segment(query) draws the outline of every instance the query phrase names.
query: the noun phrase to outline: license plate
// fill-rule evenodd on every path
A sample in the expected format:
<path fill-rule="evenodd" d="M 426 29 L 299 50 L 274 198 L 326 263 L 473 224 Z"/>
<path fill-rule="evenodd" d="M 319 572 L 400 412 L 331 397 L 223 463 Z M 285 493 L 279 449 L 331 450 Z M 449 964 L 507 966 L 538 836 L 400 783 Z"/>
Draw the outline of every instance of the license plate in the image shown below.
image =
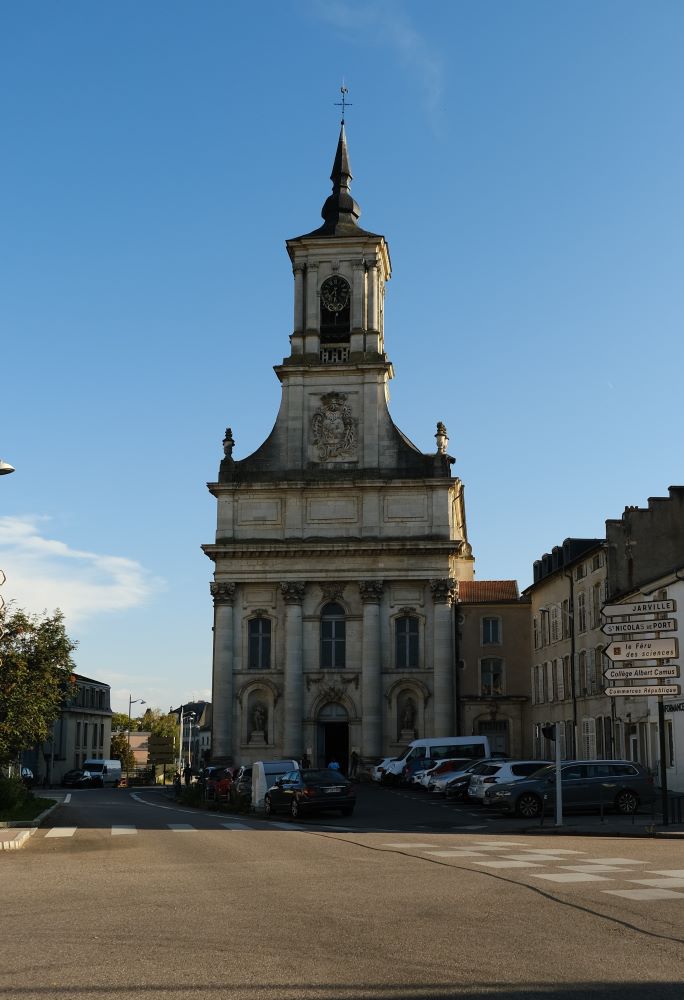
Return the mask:
<path fill-rule="evenodd" d="M 343 787 L 336 786 L 325 787 L 324 792 L 328 794 L 335 793 L 339 793 L 343 791 Z"/>

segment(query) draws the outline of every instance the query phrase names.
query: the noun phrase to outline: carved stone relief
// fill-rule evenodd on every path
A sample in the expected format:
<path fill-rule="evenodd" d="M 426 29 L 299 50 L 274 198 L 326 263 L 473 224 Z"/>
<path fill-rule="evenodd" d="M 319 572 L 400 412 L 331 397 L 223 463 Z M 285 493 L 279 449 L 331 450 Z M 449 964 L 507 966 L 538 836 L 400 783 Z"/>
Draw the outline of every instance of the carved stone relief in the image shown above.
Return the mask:
<path fill-rule="evenodd" d="M 355 422 L 352 416 L 351 409 L 347 402 L 347 395 L 343 393 L 331 392 L 321 396 L 321 406 L 315 411 L 311 421 L 311 429 L 313 442 L 318 451 L 319 460 L 323 462 L 337 458 L 352 458 L 356 456 L 357 446 L 357 436 Z"/>
<path fill-rule="evenodd" d="M 236 591 L 236 584 L 224 582 L 210 582 L 210 591 L 215 605 L 233 605 Z"/>

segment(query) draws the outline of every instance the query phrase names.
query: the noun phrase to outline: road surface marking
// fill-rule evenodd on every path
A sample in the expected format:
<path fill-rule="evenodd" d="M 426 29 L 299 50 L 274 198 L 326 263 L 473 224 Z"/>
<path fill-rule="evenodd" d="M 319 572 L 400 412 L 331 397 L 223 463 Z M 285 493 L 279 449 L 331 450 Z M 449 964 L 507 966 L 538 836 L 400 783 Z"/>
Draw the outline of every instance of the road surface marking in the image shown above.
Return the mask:
<path fill-rule="evenodd" d="M 439 857 L 453 857 L 457 858 L 476 857 L 481 857 L 485 856 L 481 853 L 473 851 L 461 851 L 457 849 L 452 850 L 448 850 L 434 851 L 436 850 L 424 851 L 427 855 Z"/>
<path fill-rule="evenodd" d="M 302 826 L 291 823 L 280 822 L 270 821 L 269 826 L 279 829 L 288 831 L 299 831 L 306 830 L 307 827 Z"/>
<path fill-rule="evenodd" d="M 562 883 L 592 882 L 599 881 L 610 881 L 611 879 L 601 875 L 594 875 L 587 873 L 541 874 L 533 873 L 531 877 L 539 878 L 544 880 Z"/>
<path fill-rule="evenodd" d="M 523 861 L 535 861 L 549 863 L 557 862 L 563 860 L 560 856 L 550 854 L 545 852 L 537 854 L 531 852 L 526 854 L 507 854 L 503 856 L 508 860 Z"/>
<path fill-rule="evenodd" d="M 66 804 L 70 802 L 71 798 L 71 793 L 67 793 L 64 799 L 64 804 Z"/>
<path fill-rule="evenodd" d="M 473 864 L 494 868 L 525 868 L 540 867 L 539 863 L 508 860 L 490 860 L 488 861 L 474 861 Z"/>
<path fill-rule="evenodd" d="M 46 833 L 45 837 L 70 837 L 74 835 L 78 827 L 57 827 L 51 829 Z"/>
<path fill-rule="evenodd" d="M 663 875 L 667 875 L 675 877 L 684 877 L 684 869 L 672 869 L 668 870 L 655 870 L 655 874 Z"/>
<path fill-rule="evenodd" d="M 619 872 L 628 873 L 634 869 L 628 869 L 623 866 L 592 863 L 579 865 L 561 865 L 560 867 L 568 871 L 589 873 L 596 872 Z"/>
<path fill-rule="evenodd" d="M 249 830 L 253 828 L 246 824 L 238 822 L 231 822 L 229 823 L 222 823 L 221 826 L 226 829 L 231 830 Z"/>
<path fill-rule="evenodd" d="M 582 851 L 562 849 L 555 849 L 523 848 L 520 844 L 515 846 L 521 846 L 522 851 L 537 854 L 562 855 L 582 855 L 587 852 Z"/>
<path fill-rule="evenodd" d="M 665 889 L 654 889 L 618 890 L 603 890 L 604 893 L 615 895 L 632 900 L 653 901 L 657 900 L 678 898 L 684 900 L 684 893 L 672 891 Z"/>
<path fill-rule="evenodd" d="M 128 835 L 137 834 L 138 831 L 136 827 L 131 825 L 116 825 L 111 827 L 111 832 L 112 836 L 123 835 Z"/>
<path fill-rule="evenodd" d="M 423 843 L 417 843 L 406 842 L 402 843 L 387 843 L 380 845 L 388 848 L 411 849 L 427 849 L 432 847 L 435 845 Z"/>
<path fill-rule="evenodd" d="M 168 824 L 169 829 L 175 832 L 196 832 L 196 828 L 189 824 Z"/>
<path fill-rule="evenodd" d="M 632 883 L 660 888 L 673 888 L 684 887 L 684 878 L 674 877 L 669 877 L 671 878 L 627 880 Z"/>
<path fill-rule="evenodd" d="M 637 859 L 618 858 L 604 857 L 597 858 L 586 858 L 587 863 L 595 864 L 625 865 L 644 864 L 648 863 Z"/>

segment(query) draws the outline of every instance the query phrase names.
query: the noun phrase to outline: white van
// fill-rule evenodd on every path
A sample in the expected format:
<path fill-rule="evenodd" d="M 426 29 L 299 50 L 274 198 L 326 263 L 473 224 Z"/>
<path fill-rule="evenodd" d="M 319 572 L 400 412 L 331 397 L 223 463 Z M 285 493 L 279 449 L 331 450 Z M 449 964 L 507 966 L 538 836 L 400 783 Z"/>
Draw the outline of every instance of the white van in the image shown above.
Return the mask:
<path fill-rule="evenodd" d="M 277 778 L 294 770 L 299 770 L 299 763 L 295 760 L 280 760 L 276 761 L 257 761 L 252 766 L 252 797 L 251 804 L 253 810 L 263 810 L 265 793 L 275 782 Z"/>
<path fill-rule="evenodd" d="M 395 781 L 400 777 L 406 765 L 428 760 L 437 761 L 456 758 L 470 758 L 474 760 L 489 757 L 490 751 L 489 742 L 487 736 L 467 736 L 463 737 L 449 736 L 436 738 L 420 739 L 412 741 L 401 756 L 390 761 L 384 766 L 384 775 Z"/>
<path fill-rule="evenodd" d="M 114 759 L 89 759 L 84 762 L 82 766 L 83 773 L 89 776 L 94 786 L 100 786 L 111 785 L 116 786 L 120 780 L 122 775 L 120 760 Z"/>

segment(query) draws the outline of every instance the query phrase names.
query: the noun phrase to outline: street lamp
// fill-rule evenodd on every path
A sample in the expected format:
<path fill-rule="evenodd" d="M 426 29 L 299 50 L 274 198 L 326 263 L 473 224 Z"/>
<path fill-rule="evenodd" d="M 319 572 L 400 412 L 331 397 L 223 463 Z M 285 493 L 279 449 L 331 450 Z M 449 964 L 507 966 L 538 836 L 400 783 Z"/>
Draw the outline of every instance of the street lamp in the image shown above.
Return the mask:
<path fill-rule="evenodd" d="M 181 706 L 180 715 L 180 764 L 182 768 L 183 756 L 184 728 L 185 721 L 189 723 L 188 748 L 188 766 L 191 767 L 192 759 L 191 738 L 192 740 L 192 724 L 196 716 L 194 712 L 183 713 L 183 706 Z"/>
<path fill-rule="evenodd" d="M 133 704 L 139 703 L 145 706 L 146 702 L 144 699 L 132 699 L 132 697 L 129 693 L 128 720 L 128 724 L 127 739 L 129 752 L 128 757 L 130 759 L 130 741 L 131 719 L 131 709 Z M 126 774 L 128 779 L 128 760 L 127 762 Z"/>

